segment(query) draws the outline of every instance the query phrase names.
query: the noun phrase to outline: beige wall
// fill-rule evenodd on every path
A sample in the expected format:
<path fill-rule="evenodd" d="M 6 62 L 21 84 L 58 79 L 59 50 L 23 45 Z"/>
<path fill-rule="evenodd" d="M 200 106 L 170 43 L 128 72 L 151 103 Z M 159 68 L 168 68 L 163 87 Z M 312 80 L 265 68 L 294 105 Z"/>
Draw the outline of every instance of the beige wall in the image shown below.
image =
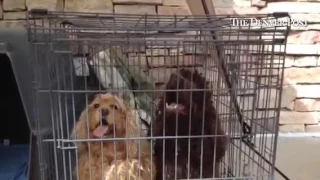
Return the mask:
<path fill-rule="evenodd" d="M 280 11 L 287 11 L 305 14 L 293 14 L 292 18 L 302 20 L 306 20 L 310 23 L 307 27 L 293 27 L 288 39 L 285 75 L 282 110 L 280 122 L 280 131 L 287 132 L 320 132 L 320 127 L 319 123 L 320 119 L 320 24 L 315 24 L 311 25 L 310 22 L 320 22 L 320 2 L 273 2 L 267 3 L 261 0 L 213 0 L 217 14 L 239 14 L 262 13 Z M 172 14 L 190 14 L 190 10 L 186 4 L 185 0 L 102 0 L 98 1 L 80 0 L 3 0 L 2 6 L 0 10 L 0 27 L 8 27 L 21 26 L 25 17 L 25 10 L 33 8 L 46 8 L 52 10 L 69 10 L 74 11 L 127 13 Z M 147 62 L 151 50 L 146 50 L 144 58 L 140 59 L 141 63 L 150 68 L 150 74 L 156 76 L 160 84 L 167 78 L 168 73 L 171 69 L 167 62 L 176 62 L 180 61 L 179 59 L 173 60 L 169 60 L 163 57 L 164 53 L 176 54 L 178 50 L 157 50 L 152 53 L 159 53 L 155 60 Z M 136 57 L 137 53 L 132 53 L 131 59 Z M 166 70 L 162 69 L 163 66 L 167 66 Z M 189 67 L 190 63 L 186 62 Z M 158 73 L 160 68 L 160 75 Z"/>
<path fill-rule="evenodd" d="M 280 131 L 285 132 L 320 132 L 320 127 L 319 123 L 320 119 L 320 8 L 320 1 L 307 2 L 302 0 L 298 1 L 285 2 L 279 1 L 266 3 L 266 1 L 260 0 L 229 0 L 225 1 L 214 0 L 217 14 L 244 14 L 269 13 L 283 11 L 289 11 L 292 18 L 298 20 L 307 20 L 309 24 L 305 27 L 296 27 L 292 26 L 292 30 L 289 35 L 287 42 L 287 55 L 284 74 L 284 84 L 282 109 L 280 117 Z"/>

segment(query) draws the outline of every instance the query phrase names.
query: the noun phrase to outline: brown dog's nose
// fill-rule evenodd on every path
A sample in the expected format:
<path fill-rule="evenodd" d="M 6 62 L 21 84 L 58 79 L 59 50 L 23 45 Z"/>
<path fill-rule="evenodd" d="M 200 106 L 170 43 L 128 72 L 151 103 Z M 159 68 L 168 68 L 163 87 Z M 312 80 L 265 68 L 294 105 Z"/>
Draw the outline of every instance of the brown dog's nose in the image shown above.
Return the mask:
<path fill-rule="evenodd" d="M 103 116 L 107 116 L 109 114 L 109 110 L 104 108 L 102 108 L 101 111 L 101 115 Z"/>

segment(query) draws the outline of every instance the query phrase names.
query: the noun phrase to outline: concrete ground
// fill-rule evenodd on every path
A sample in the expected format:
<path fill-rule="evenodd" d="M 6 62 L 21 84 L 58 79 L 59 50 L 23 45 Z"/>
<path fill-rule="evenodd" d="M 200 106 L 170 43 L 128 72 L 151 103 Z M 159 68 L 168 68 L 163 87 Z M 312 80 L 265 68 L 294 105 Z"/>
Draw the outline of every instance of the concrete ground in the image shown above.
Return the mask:
<path fill-rule="evenodd" d="M 276 163 L 278 168 L 283 172 L 292 180 L 320 180 L 320 137 L 279 137 L 278 144 L 277 158 Z M 276 180 L 282 180 L 282 178 L 277 177 Z"/>

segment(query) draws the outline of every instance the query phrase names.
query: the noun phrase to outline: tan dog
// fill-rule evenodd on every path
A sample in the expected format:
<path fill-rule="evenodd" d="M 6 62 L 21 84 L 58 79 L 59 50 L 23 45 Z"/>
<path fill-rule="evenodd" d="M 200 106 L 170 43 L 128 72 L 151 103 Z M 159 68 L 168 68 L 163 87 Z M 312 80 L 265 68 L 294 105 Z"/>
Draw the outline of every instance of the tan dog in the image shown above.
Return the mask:
<path fill-rule="evenodd" d="M 73 132 L 73 139 L 92 139 L 97 141 L 77 142 L 78 152 L 78 162 L 73 172 L 75 177 L 78 175 L 79 180 L 112 180 L 116 179 L 121 180 L 151 180 L 155 179 L 156 168 L 152 159 L 150 144 L 145 140 L 135 140 L 131 139 L 127 140 L 111 140 L 114 138 L 121 138 L 140 137 L 140 131 L 137 125 L 133 111 L 125 106 L 121 99 L 111 94 L 101 94 L 96 96 L 92 103 L 83 111 L 78 122 L 77 122 Z M 97 140 L 102 138 L 105 140 Z"/>

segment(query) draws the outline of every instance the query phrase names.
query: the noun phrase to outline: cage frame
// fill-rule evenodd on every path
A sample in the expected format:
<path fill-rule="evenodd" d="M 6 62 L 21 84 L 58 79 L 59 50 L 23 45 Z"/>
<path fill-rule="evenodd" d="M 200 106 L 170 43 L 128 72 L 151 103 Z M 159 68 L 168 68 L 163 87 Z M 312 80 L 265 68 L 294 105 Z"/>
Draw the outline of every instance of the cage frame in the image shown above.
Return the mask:
<path fill-rule="evenodd" d="M 243 132 L 244 136 L 242 136 L 241 141 L 245 143 L 249 147 L 253 148 L 254 144 L 251 141 L 251 129 L 249 125 L 243 120 L 242 115 L 240 111 L 238 103 L 235 98 L 232 98 L 234 95 L 232 84 L 226 72 L 226 65 L 220 56 L 221 56 L 221 51 L 217 46 L 216 48 L 217 52 L 214 53 L 216 59 L 218 59 L 219 64 L 218 66 L 223 73 L 224 71 L 224 77 L 230 91 L 230 95 L 237 112 L 238 119 L 240 124 L 243 125 Z M 89 13 L 69 12 L 49 11 L 45 9 L 33 9 L 28 12 L 27 16 L 29 39 L 32 43 L 31 32 L 32 27 L 30 27 L 29 21 L 33 19 L 29 16 L 40 16 L 40 19 L 45 17 L 56 18 L 60 16 L 67 15 L 73 15 L 77 16 L 78 15 L 85 18 L 93 18 L 93 16 L 101 18 L 110 18 L 110 16 L 116 16 L 115 14 L 99 13 Z M 261 14 L 258 16 L 265 17 L 273 17 L 277 18 L 286 17 L 290 17 L 288 13 L 284 13 L 275 13 L 264 15 L 266 14 Z M 213 16 L 215 18 L 219 17 L 223 17 L 225 15 L 215 15 L 210 16 L 206 16 L 209 22 Z M 217 37 L 212 29 L 211 34 L 213 41 L 220 41 L 215 37 Z M 283 173 L 274 166 L 274 170 L 280 174 L 285 177 Z M 73 25 L 71 22 L 65 21 L 61 23 L 64 25 Z M 136 15 L 138 16 L 147 18 L 153 15 Z M 174 33 L 178 32 L 180 29 L 175 27 Z M 176 22 L 180 16 L 174 16 Z M 275 136 L 275 141 L 276 141 L 278 133 L 276 131 Z M 229 18 L 234 17 L 242 17 L 240 16 L 228 16 Z M 287 28 L 288 28 L 286 32 L 288 32 L 290 28 L 289 23 Z M 195 15 L 190 15 L 190 17 L 198 17 Z M 281 96 L 278 104 L 280 105 L 281 101 Z M 267 163 L 272 164 L 266 159 L 265 159 Z M 279 93 L 282 94 L 282 88 Z M 170 33 L 170 29 L 169 32 L 167 30 L 166 33 Z M 284 40 L 286 43 L 286 35 Z M 38 29 L 35 26 L 34 29 Z M 275 160 L 275 154 L 274 156 L 274 162 Z M 264 157 L 261 155 L 262 159 Z M 256 16 L 252 15 L 251 17 Z M 276 118 L 279 119 L 279 116 Z M 276 146 L 273 147 L 276 149 Z M 276 151 L 273 152 L 276 154 Z M 272 170 L 272 174 L 274 173 Z M 258 154 L 260 153 L 256 152 Z M 281 84 L 282 86 L 282 81 Z"/>

